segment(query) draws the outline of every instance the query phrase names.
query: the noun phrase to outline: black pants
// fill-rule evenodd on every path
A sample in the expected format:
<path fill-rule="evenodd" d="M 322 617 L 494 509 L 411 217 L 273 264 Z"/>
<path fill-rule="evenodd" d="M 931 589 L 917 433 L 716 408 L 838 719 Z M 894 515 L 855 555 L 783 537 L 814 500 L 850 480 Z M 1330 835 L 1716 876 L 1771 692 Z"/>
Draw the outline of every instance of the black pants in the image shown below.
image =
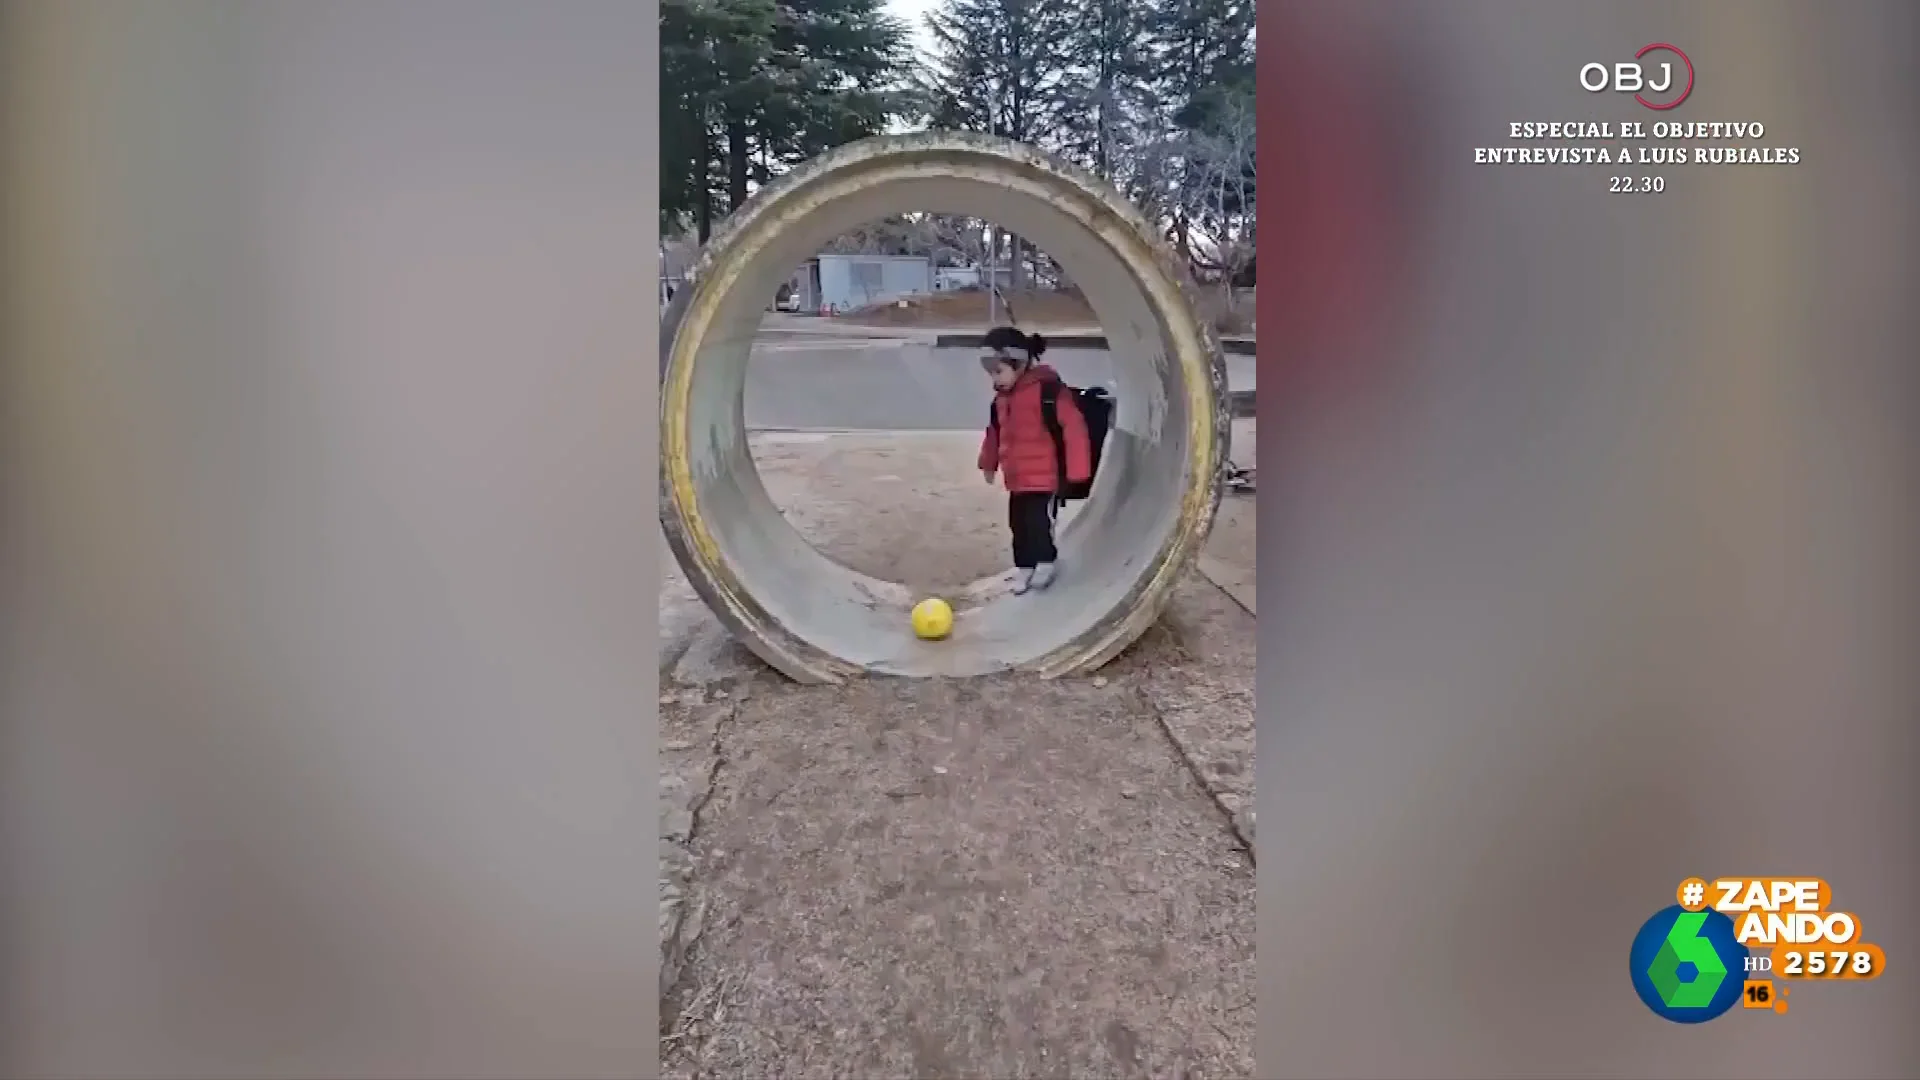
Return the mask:
<path fill-rule="evenodd" d="M 1014 565 L 1021 569 L 1031 569 L 1040 564 L 1055 562 L 1057 555 L 1053 535 L 1055 496 L 1051 493 L 1017 493 L 1009 495 L 1009 526 L 1011 531 Z"/>

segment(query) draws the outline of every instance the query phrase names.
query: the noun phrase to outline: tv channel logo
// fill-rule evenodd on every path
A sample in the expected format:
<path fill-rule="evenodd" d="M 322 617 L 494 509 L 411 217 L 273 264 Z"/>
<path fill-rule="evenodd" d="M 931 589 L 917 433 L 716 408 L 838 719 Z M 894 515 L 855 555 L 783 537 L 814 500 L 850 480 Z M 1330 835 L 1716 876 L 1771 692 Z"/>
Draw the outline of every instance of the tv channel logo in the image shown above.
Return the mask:
<path fill-rule="evenodd" d="M 1749 948 L 1737 941 L 1735 921 L 1726 914 L 1712 910 L 1689 911 L 1678 903 L 1659 911 L 1645 922 L 1633 940 L 1630 952 L 1630 972 L 1637 995 L 1657 1015 L 1674 1023 L 1701 1023 L 1721 1016 L 1741 1000 Z"/>

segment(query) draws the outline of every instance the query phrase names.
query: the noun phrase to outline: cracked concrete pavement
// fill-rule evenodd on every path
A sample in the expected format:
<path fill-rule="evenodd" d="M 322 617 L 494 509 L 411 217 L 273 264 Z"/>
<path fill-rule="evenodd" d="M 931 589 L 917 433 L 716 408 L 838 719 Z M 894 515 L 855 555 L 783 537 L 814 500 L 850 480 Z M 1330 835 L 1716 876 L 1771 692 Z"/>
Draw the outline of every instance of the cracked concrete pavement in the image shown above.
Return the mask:
<path fill-rule="evenodd" d="M 1162 623 L 1097 677 L 1046 682 L 1020 675 L 971 680 L 864 680 L 838 688 L 788 684 L 726 636 L 669 562 L 662 601 L 662 1060 L 670 1077 L 1253 1076 L 1253 616 L 1197 573 L 1182 582 Z M 843 563 L 935 592 L 1004 567 L 1003 495 L 973 472 L 974 432 L 756 434 L 755 456 L 772 496 L 814 544 Z M 1217 559 L 1251 565 L 1252 502 L 1228 498 L 1209 549 Z M 1251 428 L 1236 433 L 1248 458 Z"/>

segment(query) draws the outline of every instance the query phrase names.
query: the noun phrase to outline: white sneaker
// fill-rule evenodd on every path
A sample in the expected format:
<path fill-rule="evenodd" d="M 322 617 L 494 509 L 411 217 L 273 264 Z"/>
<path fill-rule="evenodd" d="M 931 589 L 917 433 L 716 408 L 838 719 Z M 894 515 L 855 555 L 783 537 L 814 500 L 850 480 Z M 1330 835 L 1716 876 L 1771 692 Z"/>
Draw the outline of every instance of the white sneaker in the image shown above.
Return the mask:
<path fill-rule="evenodd" d="M 1016 595 L 1025 593 L 1029 590 L 1036 572 L 1031 569 L 1019 569 L 1010 589 Z"/>
<path fill-rule="evenodd" d="M 1031 577 L 1031 587 L 1038 589 L 1045 589 L 1053 582 L 1056 576 L 1056 568 L 1054 563 L 1041 563 L 1034 570 Z"/>

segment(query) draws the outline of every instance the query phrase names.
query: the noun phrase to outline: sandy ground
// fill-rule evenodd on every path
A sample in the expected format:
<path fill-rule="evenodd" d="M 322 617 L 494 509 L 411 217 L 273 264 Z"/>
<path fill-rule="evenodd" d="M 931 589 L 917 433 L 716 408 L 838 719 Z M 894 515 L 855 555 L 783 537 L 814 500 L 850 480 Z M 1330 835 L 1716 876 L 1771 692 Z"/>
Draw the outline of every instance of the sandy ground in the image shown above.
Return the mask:
<path fill-rule="evenodd" d="M 930 595 L 950 594 L 969 582 L 1005 570 L 1009 559 L 1004 492 L 997 484 L 987 485 L 973 467 L 980 439 L 977 432 L 758 432 L 753 438 L 754 455 L 771 496 L 795 526 L 839 562 L 870 576 L 904 583 Z M 1253 563 L 1253 501 L 1230 496 L 1222 502 L 1208 550 L 1224 562 L 1249 568 Z M 1252 462 L 1253 421 L 1238 421 L 1231 456 Z M 858 534 L 842 537 L 839 531 L 856 521 L 863 525 Z"/>
<path fill-rule="evenodd" d="M 962 681 L 869 680 L 843 687 L 794 687 L 729 640 L 670 566 L 662 606 L 663 1063 L 673 1077 L 1228 1077 L 1253 1075 L 1253 617 L 1197 573 L 1182 584 L 1162 624 L 1096 678 L 1047 682 L 1014 676 Z M 866 572 L 935 589 L 1004 567 L 1003 496 L 972 472 L 972 433 L 756 435 L 756 458 L 775 498 L 817 547 Z M 1217 559 L 1252 554 L 1252 501 L 1229 498 L 1210 548 Z"/>

